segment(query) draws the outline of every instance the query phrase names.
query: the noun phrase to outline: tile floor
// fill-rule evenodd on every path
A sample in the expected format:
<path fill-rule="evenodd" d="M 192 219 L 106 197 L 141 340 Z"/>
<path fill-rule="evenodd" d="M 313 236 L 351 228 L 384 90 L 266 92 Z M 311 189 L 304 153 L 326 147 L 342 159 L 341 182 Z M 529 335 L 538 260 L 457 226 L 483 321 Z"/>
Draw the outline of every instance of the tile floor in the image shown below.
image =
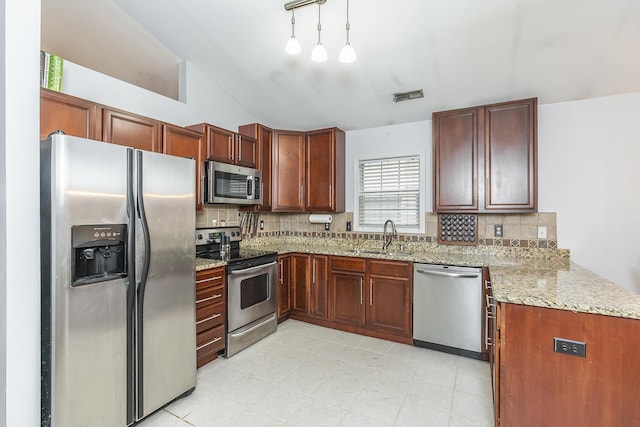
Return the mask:
<path fill-rule="evenodd" d="M 445 427 L 471 426 L 475 427 L 492 426 L 492 403 L 489 364 L 484 362 L 330 329 L 288 319 L 279 326 L 277 332 L 229 359 L 220 358 L 198 370 L 196 389 L 191 395 L 173 403 L 141 423 L 141 427 L 278 426 L 288 427 L 337 426 L 430 426 Z"/>

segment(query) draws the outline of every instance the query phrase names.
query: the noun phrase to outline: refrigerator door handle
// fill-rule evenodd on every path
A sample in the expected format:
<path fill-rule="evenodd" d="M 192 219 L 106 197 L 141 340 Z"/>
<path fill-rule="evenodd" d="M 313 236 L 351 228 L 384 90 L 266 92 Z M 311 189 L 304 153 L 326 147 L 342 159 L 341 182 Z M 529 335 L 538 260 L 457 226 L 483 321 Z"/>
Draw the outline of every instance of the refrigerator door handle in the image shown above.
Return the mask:
<path fill-rule="evenodd" d="M 127 388 L 126 409 L 126 415 L 127 425 L 134 423 L 135 401 L 135 395 L 133 392 L 135 385 L 135 361 L 133 356 L 133 352 L 135 348 L 135 313 L 136 277 L 136 255 L 135 251 L 136 239 L 136 204 L 134 196 L 134 150 L 128 147 L 127 152 L 127 175 L 126 204 L 128 221 L 127 242 L 127 272 L 128 276 L 126 284 L 126 314 L 127 318 L 126 325 L 126 349 L 127 353 L 126 370 L 126 384 Z"/>
<path fill-rule="evenodd" d="M 137 365 L 136 376 L 137 380 L 136 384 L 137 394 L 137 410 L 138 418 L 142 418 L 144 411 L 143 403 L 144 399 L 143 393 L 144 389 L 143 378 L 143 362 L 144 358 L 143 351 L 143 338 L 144 334 L 143 327 L 143 312 L 145 291 L 148 275 L 150 263 L 150 235 L 144 206 L 143 165 L 143 152 L 136 149 L 136 183 L 137 187 L 136 196 L 137 214 L 140 221 L 140 226 L 143 237 L 144 253 L 142 268 L 137 285 L 137 311 L 138 315 L 136 316 L 137 330 L 136 338 L 137 344 Z"/>

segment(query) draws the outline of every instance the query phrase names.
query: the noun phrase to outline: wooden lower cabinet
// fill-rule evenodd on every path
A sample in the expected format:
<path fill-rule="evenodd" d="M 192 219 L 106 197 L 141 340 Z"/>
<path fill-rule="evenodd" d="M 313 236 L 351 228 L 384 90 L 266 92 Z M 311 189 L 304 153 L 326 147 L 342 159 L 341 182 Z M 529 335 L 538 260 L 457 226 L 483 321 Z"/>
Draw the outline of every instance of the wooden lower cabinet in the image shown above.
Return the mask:
<path fill-rule="evenodd" d="M 290 274 L 291 280 L 290 287 L 291 311 L 307 315 L 310 313 L 310 263 L 311 255 L 303 254 L 291 254 L 290 269 Z"/>
<path fill-rule="evenodd" d="M 380 260 L 369 260 L 368 265 L 368 288 L 366 304 L 368 303 L 367 310 L 366 325 L 373 329 L 406 336 L 412 336 L 411 324 L 412 320 L 412 268 L 411 263 Z"/>
<path fill-rule="evenodd" d="M 498 304 L 499 332 L 494 363 L 499 366 L 499 398 L 496 402 L 497 425 L 510 426 L 563 426 L 567 425 L 602 426 L 640 426 L 640 364 L 637 359 L 640 352 L 640 320 L 504 303 Z M 586 358 L 554 352 L 554 338 L 562 338 L 586 343 Z"/>
<path fill-rule="evenodd" d="M 216 359 L 221 351 L 225 350 L 225 330 L 226 308 L 225 283 L 225 267 L 213 268 L 196 272 L 196 326 L 197 364 L 198 368 Z"/>
<path fill-rule="evenodd" d="M 292 289 L 297 289 L 300 300 L 309 304 L 310 310 L 306 311 L 292 309 L 291 314 L 294 318 L 356 333 L 412 344 L 412 264 L 408 262 L 381 260 L 367 260 L 363 258 L 319 255 L 307 256 L 311 261 L 311 278 L 304 274 L 292 275 Z M 308 289 L 310 293 L 309 300 L 305 300 L 301 297 Z M 305 285 L 295 282 L 299 279 L 305 281 Z"/>
<path fill-rule="evenodd" d="M 291 309 L 290 290 L 291 275 L 290 270 L 291 255 L 282 255 L 278 257 L 279 278 L 278 279 L 278 321 L 286 320 L 287 319 Z"/>
<path fill-rule="evenodd" d="M 366 274 L 366 261 L 360 258 L 332 257 L 331 263 L 330 284 L 330 305 L 331 307 L 329 319 L 334 322 L 361 327 L 365 325 L 364 285 Z"/>
<path fill-rule="evenodd" d="M 311 316 L 326 319 L 328 316 L 328 288 L 327 284 L 329 271 L 329 256 L 323 255 L 313 255 L 311 258 L 311 283 L 310 281 Z"/>

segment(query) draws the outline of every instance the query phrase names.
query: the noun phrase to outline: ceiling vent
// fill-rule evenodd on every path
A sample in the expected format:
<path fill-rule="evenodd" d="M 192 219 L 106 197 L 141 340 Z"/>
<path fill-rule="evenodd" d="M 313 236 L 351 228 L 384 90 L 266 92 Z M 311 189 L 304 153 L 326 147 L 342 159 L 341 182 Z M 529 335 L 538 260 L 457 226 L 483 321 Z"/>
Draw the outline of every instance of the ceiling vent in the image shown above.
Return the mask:
<path fill-rule="evenodd" d="M 397 102 L 422 98 L 424 97 L 424 93 L 422 89 L 418 90 L 415 90 L 406 92 L 396 93 L 393 94 L 393 98 L 394 102 Z"/>

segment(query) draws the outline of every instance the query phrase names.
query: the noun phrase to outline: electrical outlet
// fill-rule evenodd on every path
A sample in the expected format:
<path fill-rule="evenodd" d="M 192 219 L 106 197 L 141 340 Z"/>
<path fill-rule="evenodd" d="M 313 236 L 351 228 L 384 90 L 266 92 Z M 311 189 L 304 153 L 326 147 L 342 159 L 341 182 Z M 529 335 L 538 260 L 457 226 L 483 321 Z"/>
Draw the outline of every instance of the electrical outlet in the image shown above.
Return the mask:
<path fill-rule="evenodd" d="M 495 224 L 494 227 L 494 236 L 497 237 L 503 237 L 503 225 L 501 224 Z"/>
<path fill-rule="evenodd" d="M 347 232 L 351 231 L 352 228 L 351 221 L 347 221 L 346 224 L 346 230 Z"/>
<path fill-rule="evenodd" d="M 586 358 L 586 343 L 582 342 L 565 339 L 554 337 L 554 352 Z"/>
<path fill-rule="evenodd" d="M 324 226 L 325 231 L 329 231 L 330 229 L 330 223 L 325 223 Z"/>
<path fill-rule="evenodd" d="M 260 230 L 264 230 L 264 220 L 261 220 L 260 223 Z"/>
<path fill-rule="evenodd" d="M 542 226 L 538 226 L 538 238 L 541 239 L 546 239 L 547 237 L 547 227 Z"/>

